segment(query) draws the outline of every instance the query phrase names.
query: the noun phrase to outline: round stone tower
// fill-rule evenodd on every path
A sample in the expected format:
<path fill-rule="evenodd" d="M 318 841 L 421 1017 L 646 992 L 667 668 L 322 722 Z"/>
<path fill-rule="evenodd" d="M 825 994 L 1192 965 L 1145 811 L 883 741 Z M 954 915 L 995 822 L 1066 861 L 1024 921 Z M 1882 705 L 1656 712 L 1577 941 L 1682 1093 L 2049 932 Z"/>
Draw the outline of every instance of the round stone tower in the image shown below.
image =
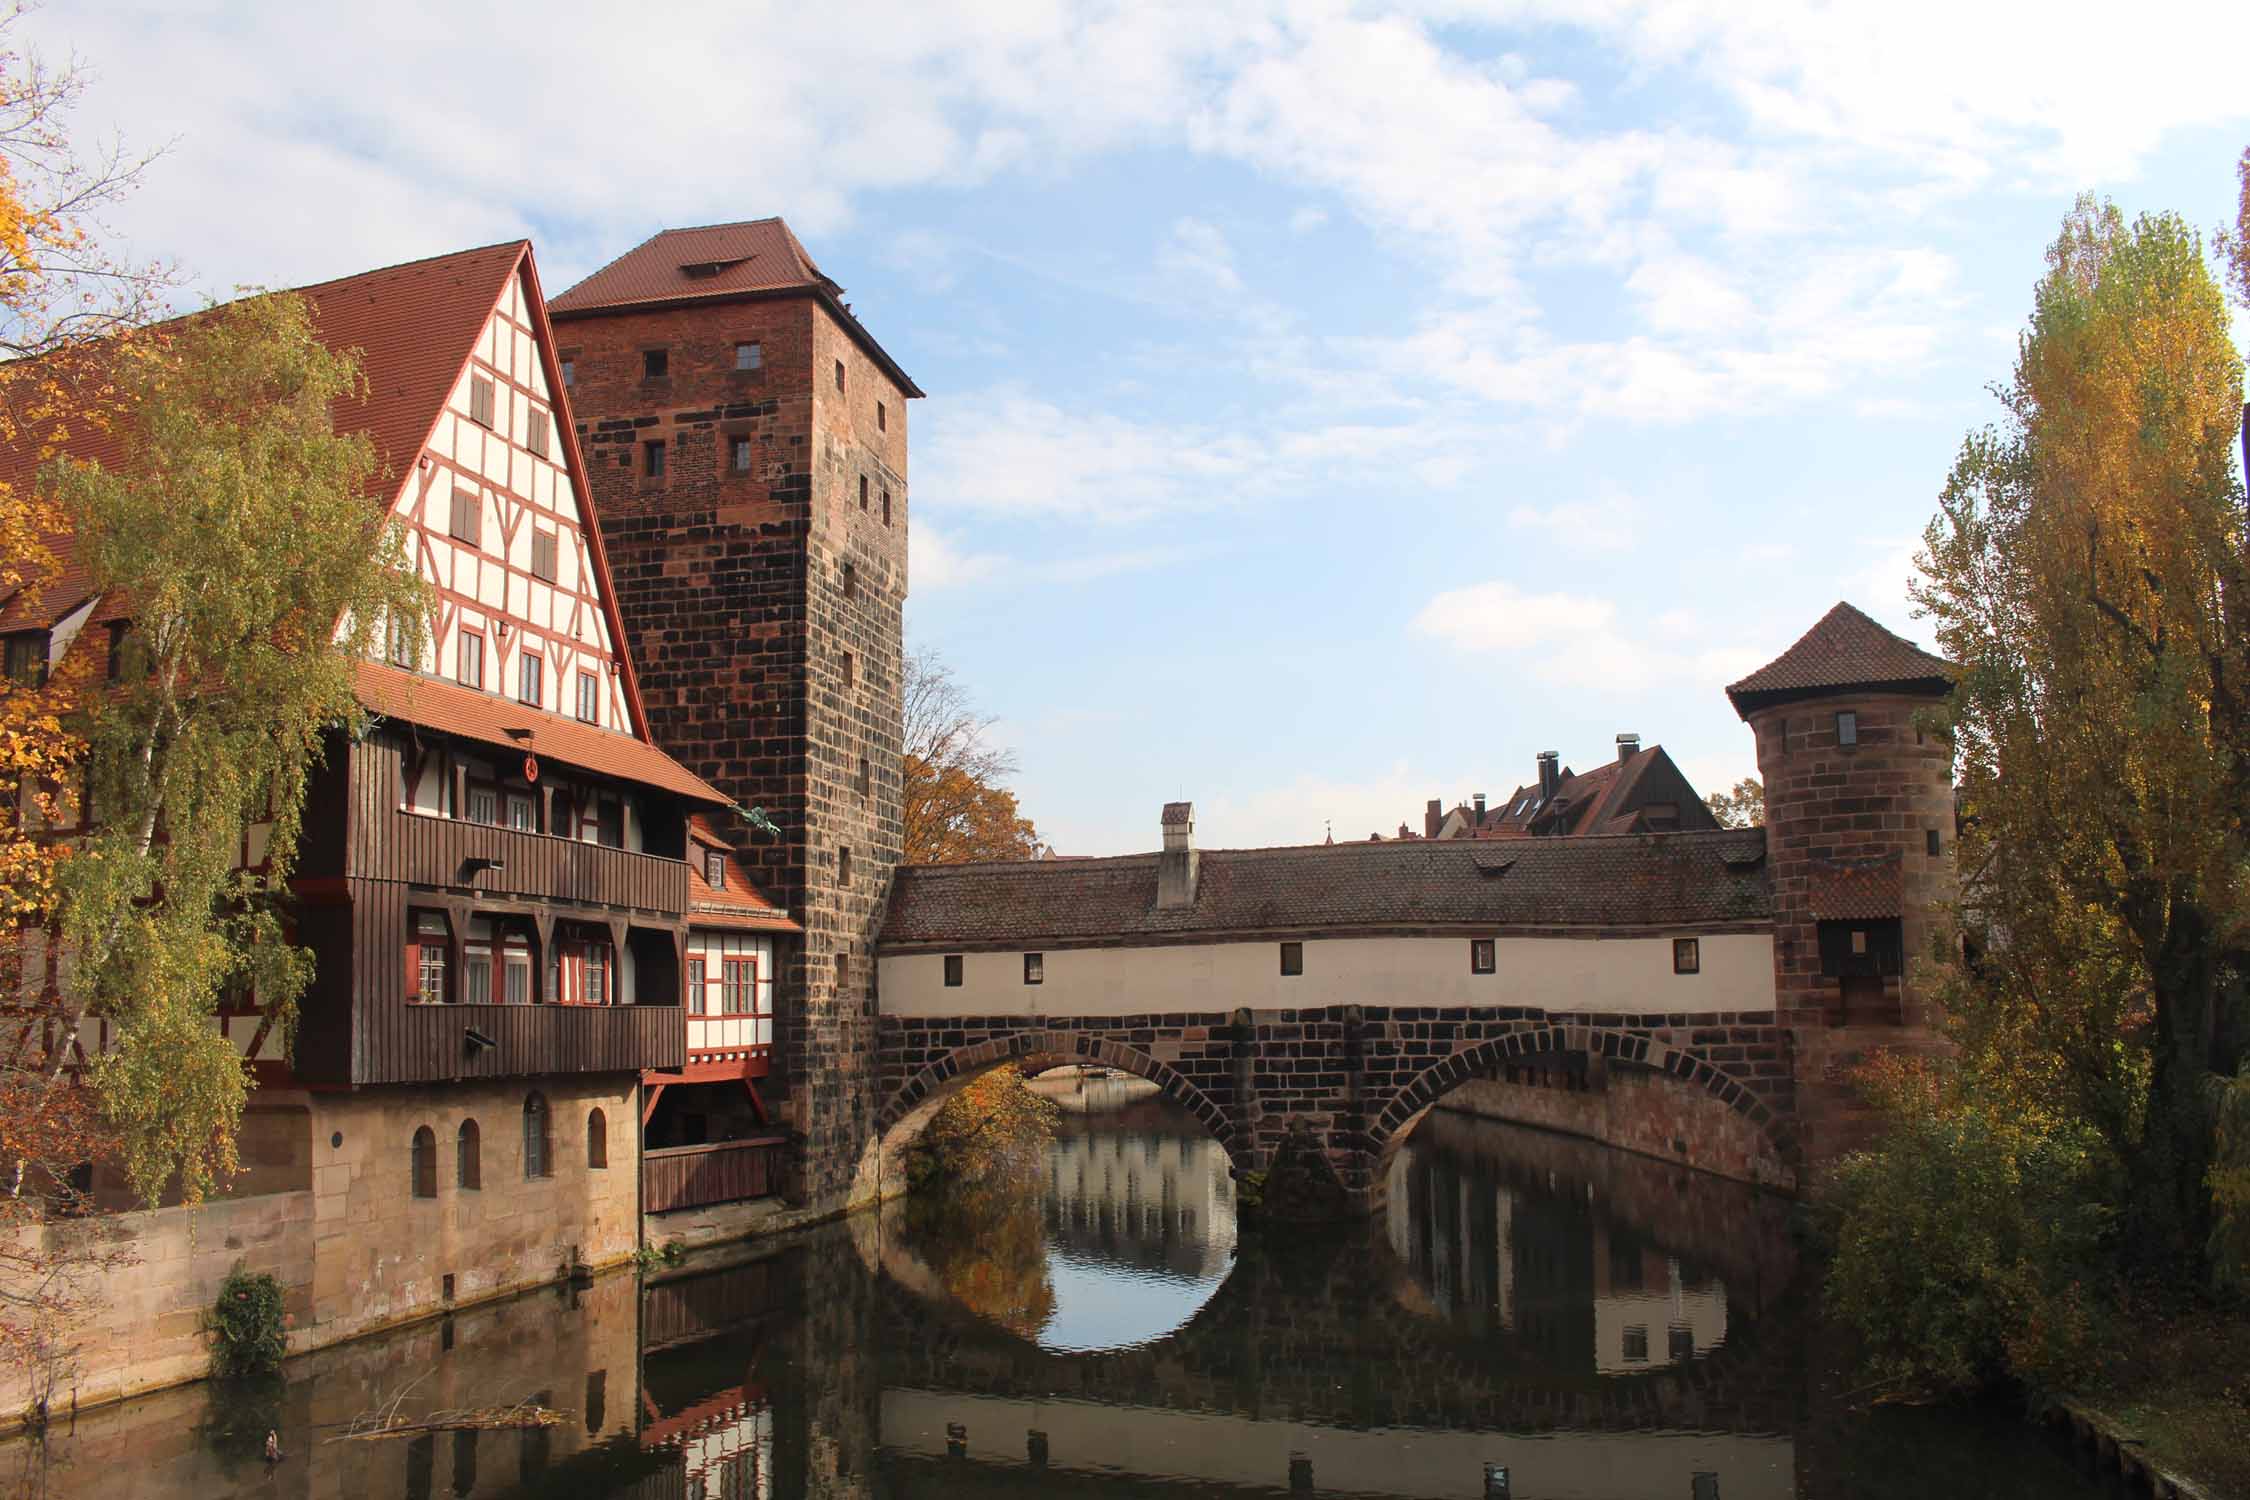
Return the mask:
<path fill-rule="evenodd" d="M 1797 1100 L 1806 1159 L 1813 1167 L 1860 1142 L 1861 1107 L 1847 1076 L 1854 1065 L 1876 1048 L 1928 1050 L 1937 1044 L 1934 1010 L 1915 982 L 1915 964 L 1933 950 L 1937 906 L 1951 899 L 1955 890 L 1953 769 L 1949 747 L 1915 727 L 1915 715 L 1951 692 L 1955 668 L 1890 632 L 1848 603 L 1839 603 L 1784 654 L 1726 690 L 1754 733 L 1764 789 L 1768 864 L 1773 904 L 1776 1020 L 1794 1033 Z"/>

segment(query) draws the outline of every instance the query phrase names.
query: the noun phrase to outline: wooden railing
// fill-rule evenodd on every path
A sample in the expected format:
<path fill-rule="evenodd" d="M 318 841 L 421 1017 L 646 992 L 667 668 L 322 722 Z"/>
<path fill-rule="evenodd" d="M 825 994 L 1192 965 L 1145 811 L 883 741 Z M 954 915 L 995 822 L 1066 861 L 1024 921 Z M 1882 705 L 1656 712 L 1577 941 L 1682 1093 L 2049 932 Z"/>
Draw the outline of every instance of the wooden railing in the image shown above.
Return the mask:
<path fill-rule="evenodd" d="M 642 1168 L 643 1212 L 657 1213 L 770 1196 L 780 1190 L 785 1137 L 775 1135 L 744 1140 L 645 1151 Z"/>
<path fill-rule="evenodd" d="M 681 860 L 491 825 L 394 810 L 379 816 L 378 826 L 355 844 L 355 874 L 428 886 L 474 886 L 498 898 L 555 899 L 647 911 L 676 917 L 687 908 L 688 866 Z"/>
<path fill-rule="evenodd" d="M 629 1072 L 682 1066 L 685 1054 L 681 1010 L 678 1006 L 480 1005 L 403 1005 L 368 1007 L 359 1083 L 375 1083 L 584 1073 Z"/>

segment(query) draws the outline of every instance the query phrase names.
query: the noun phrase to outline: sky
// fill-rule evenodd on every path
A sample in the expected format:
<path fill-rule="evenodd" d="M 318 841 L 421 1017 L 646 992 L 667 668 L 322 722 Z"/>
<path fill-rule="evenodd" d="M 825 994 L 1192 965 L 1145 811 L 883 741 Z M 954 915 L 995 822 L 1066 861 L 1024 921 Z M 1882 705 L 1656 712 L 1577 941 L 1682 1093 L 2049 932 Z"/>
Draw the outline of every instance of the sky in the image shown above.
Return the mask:
<path fill-rule="evenodd" d="M 1064 854 L 1153 849 L 1163 802 L 1192 799 L 1205 846 L 1286 845 L 1418 827 L 1426 800 L 1507 795 L 1550 747 L 1580 769 L 1609 757 L 1620 731 L 1663 745 L 1705 792 L 1755 772 L 1753 742 L 1722 693 L 1844 598 L 1925 643 L 1905 592 L 1916 546 L 1964 433 L 1994 419 L 2047 242 L 2080 190 L 2213 229 L 2232 218 L 2235 159 L 2250 142 L 2250 8 L 1999 3 L 1772 6 L 1741 0 L 1440 0 L 1382 5 L 1320 0 L 612 5 L 49 3 L 19 29 L 50 61 L 74 53 L 90 71 L 77 136 L 163 151 L 110 227 L 135 254 L 175 261 L 202 292 L 305 282 L 526 235 L 552 294 L 662 227 L 781 215 L 925 392 L 910 413 L 910 646 L 943 656 L 1015 756 L 1022 809 Z"/>

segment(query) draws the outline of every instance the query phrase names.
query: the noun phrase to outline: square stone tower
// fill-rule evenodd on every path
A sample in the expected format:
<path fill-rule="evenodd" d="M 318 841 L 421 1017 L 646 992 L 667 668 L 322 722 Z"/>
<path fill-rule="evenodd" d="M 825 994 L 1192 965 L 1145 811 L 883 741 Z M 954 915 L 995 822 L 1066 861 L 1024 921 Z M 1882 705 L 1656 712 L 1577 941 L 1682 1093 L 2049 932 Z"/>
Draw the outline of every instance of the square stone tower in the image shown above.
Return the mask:
<path fill-rule="evenodd" d="M 563 375 L 652 731 L 662 746 L 744 807 L 763 809 L 779 836 L 724 818 L 723 830 L 765 891 L 804 926 L 804 940 L 777 957 L 773 1107 L 800 1143 L 790 1193 L 798 1203 L 826 1204 L 845 1192 L 874 1115 L 873 941 L 901 844 L 902 605 L 908 589 L 907 401 L 924 394 L 863 326 L 781 219 L 660 232 L 552 301 Z"/>

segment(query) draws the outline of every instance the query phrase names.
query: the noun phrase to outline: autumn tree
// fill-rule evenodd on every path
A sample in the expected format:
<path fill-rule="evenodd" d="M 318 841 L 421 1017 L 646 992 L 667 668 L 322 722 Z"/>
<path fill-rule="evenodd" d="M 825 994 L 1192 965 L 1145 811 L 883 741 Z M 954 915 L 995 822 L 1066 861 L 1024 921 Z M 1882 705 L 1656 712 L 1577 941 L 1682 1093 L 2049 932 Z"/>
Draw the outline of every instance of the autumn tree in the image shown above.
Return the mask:
<path fill-rule="evenodd" d="M 363 390 L 356 357 L 323 346 L 299 296 L 257 296 L 174 324 L 117 374 L 123 413 L 113 465 L 65 457 L 43 471 L 43 490 L 66 513 L 88 583 L 129 620 L 113 690 L 93 699 L 84 722 L 96 825 L 60 870 L 57 918 L 67 965 L 61 991 L 59 1075 L 73 1038 L 89 1020 L 106 1020 L 114 1046 L 92 1064 L 91 1081 L 131 1188 L 151 1204 L 170 1188 L 192 1204 L 236 1170 L 235 1130 L 249 1085 L 243 1061 L 211 1020 L 226 991 L 249 993 L 285 1028 L 312 969 L 309 952 L 292 943 L 284 915 L 308 780 L 332 731 L 357 723 L 353 660 L 371 653 L 387 620 L 423 620 L 427 592 L 406 568 L 399 532 L 367 498 L 377 461 L 369 439 L 332 430 L 331 408 Z M 263 867 L 237 868 L 253 824 L 267 828 Z"/>
<path fill-rule="evenodd" d="M 2082 198 L 2051 248 L 1998 425 L 1966 439 L 1928 531 L 1916 597 L 1963 676 L 1938 725 L 1955 743 L 1968 827 L 1960 845 L 1968 934 L 1981 962 L 1940 977 L 1974 1063 L 1988 1063 L 1991 1085 L 2051 1101 L 2058 1086 L 2130 1167 L 2129 1244 L 2162 1257 L 2199 1255 L 2208 1226 L 2215 1079 L 2236 1061 L 2250 900 L 2250 591 L 2242 492 L 2231 461 L 2242 414 L 2242 366 L 2229 337 L 2227 305 L 2195 232 L 2173 215 L 2126 219 L 2110 204 Z"/>
<path fill-rule="evenodd" d="M 908 653 L 904 681 L 903 797 L 905 863 L 950 863 L 1036 858 L 1041 848 L 1033 823 L 1020 815 L 1015 796 L 1001 783 L 1017 769 L 1013 757 L 985 739 L 993 720 L 978 715 L 967 692 L 940 658 L 929 652 Z"/>
<path fill-rule="evenodd" d="M 1738 780 L 1731 792 L 1716 792 L 1706 795 L 1704 801 L 1722 828 L 1742 828 L 1764 825 L 1764 804 L 1762 783 L 1754 776 Z"/>

